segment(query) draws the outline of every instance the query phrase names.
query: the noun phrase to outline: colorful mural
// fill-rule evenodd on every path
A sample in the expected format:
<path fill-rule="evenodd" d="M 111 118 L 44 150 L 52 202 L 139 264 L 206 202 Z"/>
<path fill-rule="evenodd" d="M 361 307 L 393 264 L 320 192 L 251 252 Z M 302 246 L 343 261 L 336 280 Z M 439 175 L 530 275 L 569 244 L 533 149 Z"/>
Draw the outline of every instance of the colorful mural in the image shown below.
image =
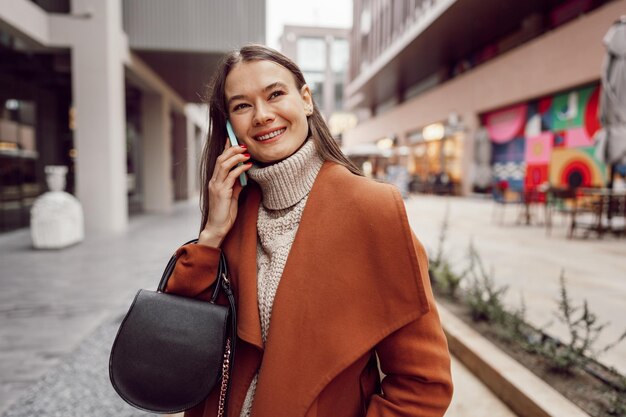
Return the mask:
<path fill-rule="evenodd" d="M 491 112 L 483 116 L 483 123 L 489 133 L 492 144 L 492 163 L 495 183 L 507 182 L 511 190 L 520 191 L 533 188 L 546 183 L 557 187 L 580 186 L 603 186 L 606 181 L 606 166 L 595 158 L 593 136 L 600 127 L 598 117 L 599 85 L 584 87 Z"/>
<path fill-rule="evenodd" d="M 549 182 L 552 184 L 559 184 L 572 187 L 583 187 L 602 186 L 605 182 L 604 164 L 597 160 L 594 155 L 594 147 L 583 147 L 581 148 L 572 148 L 556 149 L 553 153 L 549 169 Z"/>

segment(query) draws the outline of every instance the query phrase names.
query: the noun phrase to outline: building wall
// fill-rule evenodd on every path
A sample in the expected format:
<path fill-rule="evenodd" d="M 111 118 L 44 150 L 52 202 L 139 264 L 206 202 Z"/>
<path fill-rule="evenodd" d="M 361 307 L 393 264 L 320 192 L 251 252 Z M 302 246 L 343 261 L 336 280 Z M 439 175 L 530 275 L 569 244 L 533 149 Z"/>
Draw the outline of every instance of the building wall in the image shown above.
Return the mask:
<path fill-rule="evenodd" d="M 451 112 L 457 112 L 468 129 L 464 149 L 464 173 L 470 170 L 472 154 L 471 142 L 474 130 L 478 125 L 478 115 L 489 110 L 528 100 L 595 81 L 599 79 L 605 49 L 602 44 L 602 39 L 611 25 L 626 9 L 626 0 L 620 0 L 608 4 L 572 22 L 545 34 L 478 67 L 399 105 L 393 109 L 361 123 L 355 128 L 345 133 L 344 144 L 348 147 L 354 144 L 372 142 L 392 134 L 397 135 L 399 144 L 406 143 L 408 133 L 421 128 L 430 123 L 444 121 Z M 469 192 L 469 184 L 464 184 L 464 191 Z"/>
<path fill-rule="evenodd" d="M 186 103 L 199 99 L 195 91 L 202 88 L 213 66 L 193 63 L 211 63 L 227 50 L 244 43 L 263 40 L 265 28 L 265 0 L 227 2 L 196 0 L 176 2 L 156 0 L 70 0 L 11 0 L 13 7 L 0 9 L 0 62 L 3 58 L 14 65 L 0 67 L 0 105 L 20 108 L 31 106 L 36 117 L 24 120 L 12 113 L 0 115 L 0 138 L 0 158 L 15 156 L 6 170 L 4 160 L 0 172 L 0 230 L 28 225 L 28 210 L 34 198 L 46 189 L 41 175 L 44 165 L 61 164 L 69 167 L 68 191 L 75 193 L 83 206 L 87 234 L 124 232 L 128 224 L 128 211 L 170 212 L 175 199 L 196 198 L 199 186 L 195 179 L 201 143 L 200 135 L 206 121 L 204 110 L 200 116 Z M 5 221 L 5 195 L 9 195 L 12 219 Z M 168 79 L 163 66 L 176 68 L 174 79 Z M 151 62 L 142 58 L 136 48 L 148 51 Z M 182 80 L 193 86 L 189 94 L 177 81 Z M 27 77 L 19 85 L 14 78 Z M 125 117 L 131 107 L 132 118 Z M 132 95 L 129 107 L 128 92 Z"/>
<path fill-rule="evenodd" d="M 372 68 L 382 64 L 388 59 L 412 37 L 417 35 L 457 0 L 355 0 L 353 11 L 353 30 L 351 36 L 352 48 L 350 54 L 351 59 L 349 75 L 351 82 L 365 73 L 371 72 Z M 408 32 L 409 36 L 405 36 Z"/>
<path fill-rule="evenodd" d="M 347 48 L 349 29 L 318 27 L 294 26 L 289 25 L 284 27 L 284 32 L 281 38 L 281 49 L 283 53 L 294 61 L 302 70 L 306 80 L 313 91 L 315 103 L 321 110 L 328 121 L 334 113 L 343 109 L 343 92 L 346 81 L 348 66 L 348 51 L 343 51 L 338 43 L 343 41 Z M 344 57 L 346 62 L 339 62 L 338 57 Z"/>
<path fill-rule="evenodd" d="M 203 52 L 228 51 L 246 42 L 262 42 L 265 38 L 265 20 L 258 17 L 265 16 L 265 0 L 235 0 L 225 1 L 189 0 L 182 1 L 160 0 L 123 0 L 123 27 L 128 36 L 130 48 L 146 50 L 192 51 Z"/>
<path fill-rule="evenodd" d="M 598 80 L 605 51 L 601 41 L 610 26 L 626 9 L 626 0 L 621 0 L 607 5 L 569 24 L 565 25 L 495 59 L 440 86 L 401 104 L 394 109 L 362 123 L 345 135 L 345 144 L 371 142 L 386 136 L 393 131 L 403 139 L 408 132 L 434 122 L 445 120 L 451 111 L 455 111 L 461 115 L 468 114 L 474 115 L 493 109 Z"/>

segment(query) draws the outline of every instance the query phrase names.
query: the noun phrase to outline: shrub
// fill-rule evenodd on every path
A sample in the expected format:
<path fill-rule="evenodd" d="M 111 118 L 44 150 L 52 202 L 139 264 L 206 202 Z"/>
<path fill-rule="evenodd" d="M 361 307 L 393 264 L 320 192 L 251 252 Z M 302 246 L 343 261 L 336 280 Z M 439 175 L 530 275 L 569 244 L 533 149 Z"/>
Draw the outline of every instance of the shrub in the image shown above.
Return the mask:
<path fill-rule="evenodd" d="M 465 275 L 460 275 L 454 272 L 448 261 L 442 261 L 434 272 L 434 277 L 435 283 L 442 292 L 451 299 L 458 299 L 458 290 Z"/>
<path fill-rule="evenodd" d="M 532 346 L 538 339 L 537 334 L 537 330 L 530 326 L 526 321 L 526 303 L 522 295 L 519 308 L 511 312 L 506 312 L 505 316 L 505 320 L 503 324 L 503 330 L 507 339 L 512 340 L 519 344 L 526 350 L 532 350 Z"/>
<path fill-rule="evenodd" d="M 448 230 L 449 224 L 449 220 L 450 208 L 449 204 L 446 204 L 446 207 L 442 221 L 439 235 L 437 251 L 434 257 L 431 261 L 431 264 L 435 270 L 440 266 L 444 259 L 444 248 Z"/>
<path fill-rule="evenodd" d="M 493 270 L 489 275 L 485 269 L 482 260 L 479 255 L 473 244 L 471 243 L 469 249 L 470 266 L 467 273 L 472 275 L 472 282 L 466 293 L 466 298 L 473 320 L 478 321 L 483 320 L 492 323 L 497 323 L 504 324 L 506 321 L 507 313 L 502 300 L 508 289 L 508 286 L 503 286 L 497 287 L 493 279 Z"/>
<path fill-rule="evenodd" d="M 609 415 L 621 417 L 626 416 L 626 395 L 623 389 L 622 392 L 614 391 L 610 392 L 610 405 L 608 411 Z"/>
<path fill-rule="evenodd" d="M 597 316 L 589 310 L 588 302 L 584 300 L 582 306 L 575 306 L 570 298 L 567 289 L 563 270 L 560 276 L 560 296 L 556 316 L 559 321 L 566 325 L 569 333 L 569 340 L 564 342 L 546 336 L 537 351 L 546 357 L 552 364 L 552 369 L 558 372 L 571 373 L 574 367 L 584 368 L 592 359 L 614 347 L 626 337 L 625 331 L 615 342 L 608 344 L 599 350 L 595 348 L 598 338 L 608 323 L 598 323 Z"/>
<path fill-rule="evenodd" d="M 449 223 L 449 212 L 450 214 L 449 204 L 447 204 L 443 219 L 441 225 L 436 254 L 431 259 L 429 266 L 429 273 L 431 281 L 435 287 L 441 291 L 446 296 L 452 299 L 457 299 L 458 295 L 458 290 L 465 275 L 465 273 L 458 275 L 452 268 L 451 264 L 445 256 L 445 245 Z"/>

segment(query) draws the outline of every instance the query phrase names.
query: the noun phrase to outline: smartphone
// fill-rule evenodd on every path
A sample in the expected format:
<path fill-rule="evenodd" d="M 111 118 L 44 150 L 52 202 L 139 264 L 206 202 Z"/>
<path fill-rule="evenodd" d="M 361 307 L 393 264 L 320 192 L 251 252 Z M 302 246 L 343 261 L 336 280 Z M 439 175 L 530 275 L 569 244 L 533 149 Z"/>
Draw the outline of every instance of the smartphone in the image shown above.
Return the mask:
<path fill-rule="evenodd" d="M 239 146 L 239 144 L 231 124 L 229 120 L 227 120 L 226 123 L 227 135 L 228 135 L 231 146 Z M 247 184 L 247 177 L 245 173 L 241 173 L 239 177 L 239 181 L 242 187 L 245 187 Z M 244 164 L 240 162 L 237 166 L 240 166 Z"/>

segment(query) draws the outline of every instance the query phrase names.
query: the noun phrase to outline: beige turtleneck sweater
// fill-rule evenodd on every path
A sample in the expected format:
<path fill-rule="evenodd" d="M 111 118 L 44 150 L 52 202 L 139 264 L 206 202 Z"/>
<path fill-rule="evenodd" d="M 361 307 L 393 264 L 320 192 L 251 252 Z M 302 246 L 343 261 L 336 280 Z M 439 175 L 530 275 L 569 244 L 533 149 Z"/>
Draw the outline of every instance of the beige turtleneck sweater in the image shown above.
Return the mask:
<path fill-rule="evenodd" d="M 309 139 L 298 151 L 285 160 L 263 168 L 254 166 L 248 170 L 248 175 L 261 187 L 263 199 L 258 213 L 257 226 L 258 235 L 257 252 L 257 277 L 258 301 L 263 343 L 267 340 L 273 303 L 286 261 L 292 244 L 310 191 L 323 162 L 316 150 L 313 140 Z M 250 416 L 258 378 L 257 372 L 248 390 L 240 416 L 245 417 Z"/>

